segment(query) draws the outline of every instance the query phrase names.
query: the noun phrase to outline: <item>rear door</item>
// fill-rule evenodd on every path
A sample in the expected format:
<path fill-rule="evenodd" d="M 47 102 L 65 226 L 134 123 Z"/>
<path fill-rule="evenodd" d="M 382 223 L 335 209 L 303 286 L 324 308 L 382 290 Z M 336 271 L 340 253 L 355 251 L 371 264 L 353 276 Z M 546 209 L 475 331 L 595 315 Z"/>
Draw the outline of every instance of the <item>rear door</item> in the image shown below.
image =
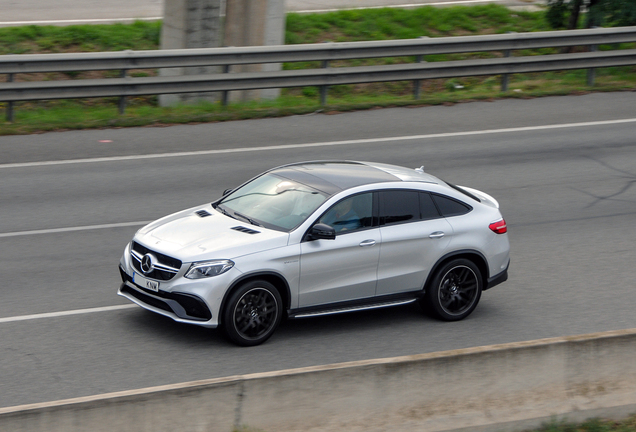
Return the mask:
<path fill-rule="evenodd" d="M 421 191 L 400 189 L 379 191 L 379 217 L 381 241 L 376 296 L 419 290 L 423 288 L 427 276 L 435 262 L 443 255 L 448 246 L 453 233 L 451 226 L 439 213 L 429 194 Z"/>

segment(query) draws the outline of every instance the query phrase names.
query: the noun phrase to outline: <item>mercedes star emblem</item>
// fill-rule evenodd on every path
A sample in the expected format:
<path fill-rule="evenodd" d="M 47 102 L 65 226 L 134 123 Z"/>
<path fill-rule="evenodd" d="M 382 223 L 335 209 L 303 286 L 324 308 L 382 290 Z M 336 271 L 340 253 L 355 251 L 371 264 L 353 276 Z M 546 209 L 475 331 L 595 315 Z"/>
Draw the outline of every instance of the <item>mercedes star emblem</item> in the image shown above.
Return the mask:
<path fill-rule="evenodd" d="M 153 255 L 149 254 L 145 254 L 142 258 L 141 263 L 141 269 L 143 273 L 147 275 L 148 274 L 154 269 L 155 259 Z"/>

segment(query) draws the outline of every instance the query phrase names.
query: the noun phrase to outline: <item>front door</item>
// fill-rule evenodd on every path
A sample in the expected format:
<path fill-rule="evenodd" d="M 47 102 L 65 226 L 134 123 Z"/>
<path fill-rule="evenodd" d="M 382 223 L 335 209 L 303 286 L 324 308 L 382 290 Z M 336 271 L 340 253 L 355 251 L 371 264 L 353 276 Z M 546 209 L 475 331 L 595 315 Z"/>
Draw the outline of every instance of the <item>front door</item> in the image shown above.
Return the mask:
<path fill-rule="evenodd" d="M 364 193 L 342 200 L 329 209 L 317 222 L 328 224 L 336 229 L 336 238 L 332 240 L 320 240 L 306 241 L 301 244 L 299 306 L 304 307 L 373 297 L 376 291 L 377 269 L 381 244 L 379 228 L 373 226 L 372 193 Z"/>

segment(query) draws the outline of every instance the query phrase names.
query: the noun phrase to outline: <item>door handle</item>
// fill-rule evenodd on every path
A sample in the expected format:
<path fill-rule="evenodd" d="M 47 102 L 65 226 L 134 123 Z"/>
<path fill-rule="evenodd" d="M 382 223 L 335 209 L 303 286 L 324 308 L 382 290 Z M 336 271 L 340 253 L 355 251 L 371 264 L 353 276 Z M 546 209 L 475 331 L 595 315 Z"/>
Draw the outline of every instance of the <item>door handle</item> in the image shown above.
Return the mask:
<path fill-rule="evenodd" d="M 376 244 L 376 241 L 372 239 L 368 239 L 370 240 L 365 240 L 360 243 L 359 246 L 362 247 L 368 246 L 372 246 Z"/>
<path fill-rule="evenodd" d="M 441 231 L 436 231 L 438 232 L 434 232 L 429 235 L 429 238 L 433 239 L 442 238 L 445 234 L 445 233 Z"/>

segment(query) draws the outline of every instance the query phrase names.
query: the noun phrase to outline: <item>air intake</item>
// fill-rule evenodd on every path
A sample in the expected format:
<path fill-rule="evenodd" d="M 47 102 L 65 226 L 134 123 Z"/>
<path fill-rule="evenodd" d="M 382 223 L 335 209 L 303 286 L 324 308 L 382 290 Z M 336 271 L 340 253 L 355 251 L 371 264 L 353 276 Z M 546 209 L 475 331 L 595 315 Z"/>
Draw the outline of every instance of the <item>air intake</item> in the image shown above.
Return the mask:
<path fill-rule="evenodd" d="M 198 216 L 203 218 L 204 217 L 211 216 L 211 214 L 205 210 L 200 210 L 196 212 L 195 212 Z"/>
<path fill-rule="evenodd" d="M 251 234 L 257 234 L 261 232 L 259 231 L 254 230 L 241 226 L 237 226 L 230 228 L 244 233 Z"/>

